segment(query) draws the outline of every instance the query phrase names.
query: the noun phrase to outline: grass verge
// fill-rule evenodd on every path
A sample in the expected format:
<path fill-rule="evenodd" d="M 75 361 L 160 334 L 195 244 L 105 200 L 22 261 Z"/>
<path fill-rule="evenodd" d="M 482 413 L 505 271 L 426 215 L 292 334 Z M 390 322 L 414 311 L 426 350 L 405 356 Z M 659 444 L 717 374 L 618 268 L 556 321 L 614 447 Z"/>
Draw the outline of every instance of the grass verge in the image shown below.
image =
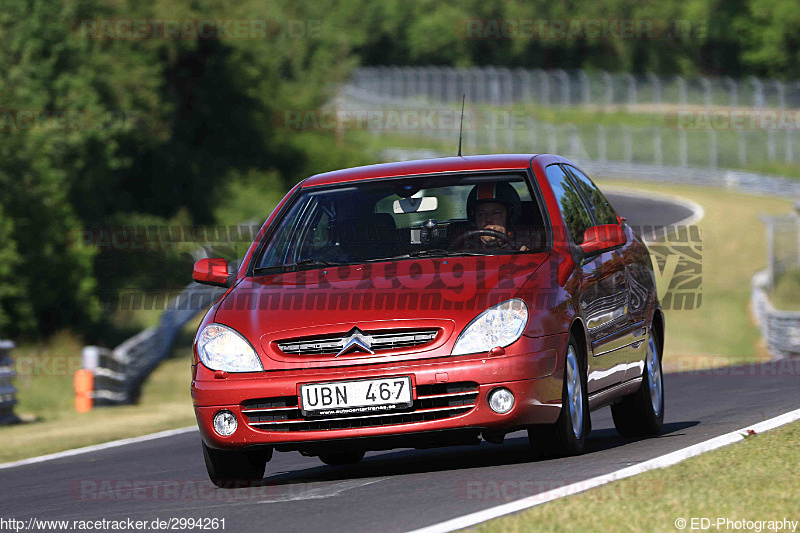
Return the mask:
<path fill-rule="evenodd" d="M 515 514 L 484 523 L 473 530 L 484 533 L 540 531 L 549 532 L 576 531 L 676 531 L 676 520 L 706 517 L 710 519 L 712 528 L 726 530 L 726 526 L 716 528 L 717 517 L 735 520 L 800 520 L 796 503 L 800 495 L 800 463 L 796 460 L 800 449 L 800 421 L 690 459 L 669 468 L 647 472 L 631 478 L 615 482 Z"/>
<path fill-rule="evenodd" d="M 176 345 L 181 346 L 171 358 L 160 365 L 143 386 L 140 404 L 136 405 L 98 408 L 83 414 L 75 413 L 74 405 L 73 372 L 80 367 L 80 351 L 82 344 L 78 338 L 66 333 L 57 334 L 47 344 L 22 346 L 13 352 L 18 375 L 15 381 L 18 392 L 19 403 L 14 410 L 27 422 L 0 427 L 3 444 L 0 448 L 0 463 L 171 429 L 187 426 L 195 423 L 189 390 L 191 375 L 190 343 L 184 332 Z"/>

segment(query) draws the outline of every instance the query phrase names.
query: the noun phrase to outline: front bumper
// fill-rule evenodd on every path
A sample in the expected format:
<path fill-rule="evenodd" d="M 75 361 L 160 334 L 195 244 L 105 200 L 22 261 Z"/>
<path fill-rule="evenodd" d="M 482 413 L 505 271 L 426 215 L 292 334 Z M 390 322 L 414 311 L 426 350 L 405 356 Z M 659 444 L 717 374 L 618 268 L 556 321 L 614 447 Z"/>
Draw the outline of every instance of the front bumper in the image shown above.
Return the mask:
<path fill-rule="evenodd" d="M 563 376 L 563 355 L 568 334 L 534 338 L 523 337 L 505 355 L 492 357 L 485 354 L 439 358 L 399 363 L 387 363 L 335 369 L 298 369 L 260 373 L 257 377 L 232 375 L 224 379 L 213 379 L 213 371 L 203 368 L 191 384 L 196 416 L 203 440 L 208 446 L 216 448 L 237 448 L 259 445 L 276 445 L 284 448 L 344 439 L 397 436 L 448 430 L 469 429 L 503 432 L 534 424 L 548 424 L 556 421 L 560 413 Z M 281 430 L 273 430 L 276 426 L 250 424 L 251 418 L 243 412 L 250 400 L 284 398 L 289 402 L 296 401 L 299 385 L 304 383 L 342 381 L 393 376 L 411 376 L 415 401 L 421 398 L 420 391 L 433 385 L 467 383 L 474 385 L 475 395 L 469 396 L 471 404 L 448 411 L 440 408 L 433 416 L 422 416 L 422 409 L 404 413 L 415 416 L 383 415 L 379 422 L 370 421 L 368 427 L 353 427 L 351 417 L 338 417 L 330 424 L 313 424 L 281 425 Z M 508 388 L 515 396 L 514 408 L 506 414 L 497 414 L 488 407 L 487 396 L 490 391 L 499 386 Z M 212 421 L 214 414 L 222 409 L 230 410 L 238 419 L 238 429 L 229 437 L 220 436 L 213 429 Z"/>

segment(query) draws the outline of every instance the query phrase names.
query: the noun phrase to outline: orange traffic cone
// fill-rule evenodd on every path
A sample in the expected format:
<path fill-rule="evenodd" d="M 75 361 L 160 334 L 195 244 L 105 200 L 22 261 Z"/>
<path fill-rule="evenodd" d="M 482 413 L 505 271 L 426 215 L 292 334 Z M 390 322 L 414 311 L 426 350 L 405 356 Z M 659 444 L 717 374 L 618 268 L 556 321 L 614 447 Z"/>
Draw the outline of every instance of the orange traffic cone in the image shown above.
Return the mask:
<path fill-rule="evenodd" d="M 75 405 L 76 411 L 82 413 L 90 411 L 93 406 L 92 391 L 93 393 L 93 374 L 90 370 L 84 369 L 80 369 L 75 372 L 74 379 L 74 386 L 76 394 L 75 401 Z"/>

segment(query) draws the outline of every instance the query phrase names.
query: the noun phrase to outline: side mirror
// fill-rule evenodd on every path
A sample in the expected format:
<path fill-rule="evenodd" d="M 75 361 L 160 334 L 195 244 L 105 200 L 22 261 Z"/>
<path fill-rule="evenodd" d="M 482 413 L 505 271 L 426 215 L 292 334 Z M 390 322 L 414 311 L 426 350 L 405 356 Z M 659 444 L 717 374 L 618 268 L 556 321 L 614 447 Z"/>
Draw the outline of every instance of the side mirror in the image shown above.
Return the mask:
<path fill-rule="evenodd" d="M 605 224 L 591 227 L 585 230 L 583 242 L 580 247 L 586 255 L 591 254 L 626 244 L 626 237 L 620 225 L 616 224 Z"/>
<path fill-rule="evenodd" d="M 194 281 L 201 284 L 223 287 L 230 287 L 235 276 L 235 272 L 230 273 L 227 260 L 220 258 L 205 258 L 197 261 L 194 266 L 192 276 Z"/>

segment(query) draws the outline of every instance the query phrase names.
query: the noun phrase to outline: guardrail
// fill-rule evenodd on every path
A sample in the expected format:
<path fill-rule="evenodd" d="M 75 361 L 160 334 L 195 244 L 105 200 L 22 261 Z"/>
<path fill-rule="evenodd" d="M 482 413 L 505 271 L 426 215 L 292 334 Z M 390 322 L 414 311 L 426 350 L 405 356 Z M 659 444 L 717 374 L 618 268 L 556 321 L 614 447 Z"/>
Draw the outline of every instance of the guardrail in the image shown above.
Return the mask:
<path fill-rule="evenodd" d="M 16 389 L 13 385 L 12 381 L 16 374 L 13 362 L 10 354 L 15 345 L 12 341 L 2 340 L 0 343 L 0 425 L 14 423 L 18 421 L 18 417 L 14 414 L 13 409 L 17 402 L 16 395 Z"/>
<path fill-rule="evenodd" d="M 206 309 L 224 293 L 225 289 L 202 285 L 192 282 L 167 303 L 157 326 L 145 329 L 113 349 L 95 346 L 85 346 L 82 351 L 82 369 L 75 374 L 76 410 L 87 411 L 94 406 L 131 404 L 138 401 L 143 383 L 154 369 L 170 355 L 175 340 L 182 328 L 200 312 Z M 261 227 L 260 221 L 250 220 L 235 226 L 238 235 L 255 235 Z M 195 260 L 208 256 L 209 250 L 201 248 L 193 252 Z M 237 261 L 232 261 L 232 268 L 238 268 Z"/>
<path fill-rule="evenodd" d="M 90 397 L 92 402 L 78 410 L 85 410 L 93 405 L 114 405 L 135 403 L 139 397 L 141 386 L 150 373 L 165 359 L 169 356 L 175 339 L 183 327 L 202 310 L 208 307 L 223 294 L 225 289 L 205 286 L 192 283 L 167 304 L 167 309 L 163 312 L 158 326 L 149 328 L 128 339 L 113 350 L 95 346 L 85 346 L 82 353 L 83 369 L 92 373 L 93 377 L 91 390 L 78 390 L 76 378 L 76 390 L 78 397 L 82 395 Z"/>
<path fill-rule="evenodd" d="M 769 299 L 767 291 L 769 287 L 769 274 L 768 270 L 762 270 L 753 276 L 751 288 L 751 303 L 753 312 L 769 351 L 773 358 L 784 358 L 800 355 L 800 311 L 788 311 L 776 310 Z"/>

